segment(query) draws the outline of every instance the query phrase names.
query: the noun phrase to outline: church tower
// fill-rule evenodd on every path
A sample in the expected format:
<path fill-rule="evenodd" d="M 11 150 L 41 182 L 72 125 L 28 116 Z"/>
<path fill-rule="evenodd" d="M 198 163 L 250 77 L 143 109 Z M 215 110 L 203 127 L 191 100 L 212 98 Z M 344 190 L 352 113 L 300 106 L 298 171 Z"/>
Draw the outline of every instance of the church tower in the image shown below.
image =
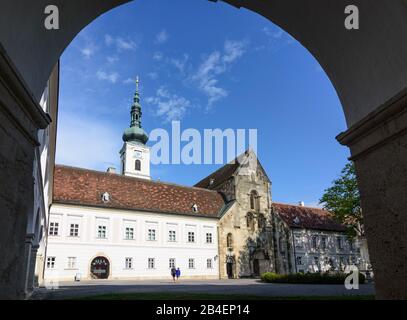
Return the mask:
<path fill-rule="evenodd" d="M 136 90 L 134 98 L 134 102 L 131 108 L 131 118 L 130 127 L 125 130 L 122 138 L 124 143 L 120 152 L 121 158 L 121 172 L 123 175 L 151 180 L 150 179 L 150 149 L 146 144 L 148 140 L 148 134 L 142 129 L 141 122 L 142 111 L 141 110 L 139 90 L 139 80 L 137 76 L 136 85 Z"/>

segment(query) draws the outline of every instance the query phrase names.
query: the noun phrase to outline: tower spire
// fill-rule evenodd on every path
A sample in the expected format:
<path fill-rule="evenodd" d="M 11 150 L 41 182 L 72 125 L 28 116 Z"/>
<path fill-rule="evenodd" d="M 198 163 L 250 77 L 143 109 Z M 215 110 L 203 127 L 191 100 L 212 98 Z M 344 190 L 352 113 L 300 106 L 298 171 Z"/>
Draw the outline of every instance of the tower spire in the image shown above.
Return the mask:
<path fill-rule="evenodd" d="M 140 81 L 138 75 L 136 78 L 136 91 L 134 97 L 134 102 L 131 111 L 131 122 L 130 127 L 137 127 L 141 128 L 141 117 L 142 115 L 140 102 L 139 85 Z"/>
<path fill-rule="evenodd" d="M 139 88 L 140 80 L 138 76 L 135 78 L 136 90 L 134 96 L 134 101 L 131 107 L 131 115 L 130 128 L 126 129 L 123 135 L 123 141 L 127 142 L 131 141 L 134 142 L 138 142 L 144 144 L 148 141 L 148 136 L 146 132 L 142 129 L 141 120 L 142 114 L 140 101 L 140 97 Z"/>

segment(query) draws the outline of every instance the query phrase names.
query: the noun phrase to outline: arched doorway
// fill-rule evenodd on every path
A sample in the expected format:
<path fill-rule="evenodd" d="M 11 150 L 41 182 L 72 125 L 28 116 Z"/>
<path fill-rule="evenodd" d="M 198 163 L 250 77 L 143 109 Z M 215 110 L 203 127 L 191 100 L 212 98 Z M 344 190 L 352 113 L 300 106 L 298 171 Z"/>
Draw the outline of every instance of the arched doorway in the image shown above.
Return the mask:
<path fill-rule="evenodd" d="M 226 272 L 228 279 L 234 279 L 235 277 L 235 260 L 233 256 L 229 255 L 228 254 L 226 261 Z"/>
<path fill-rule="evenodd" d="M 94 258 L 91 263 L 90 270 L 91 277 L 94 279 L 108 279 L 110 272 L 110 263 L 108 259 L 106 257 L 102 256 L 97 256 L 99 257 Z"/>

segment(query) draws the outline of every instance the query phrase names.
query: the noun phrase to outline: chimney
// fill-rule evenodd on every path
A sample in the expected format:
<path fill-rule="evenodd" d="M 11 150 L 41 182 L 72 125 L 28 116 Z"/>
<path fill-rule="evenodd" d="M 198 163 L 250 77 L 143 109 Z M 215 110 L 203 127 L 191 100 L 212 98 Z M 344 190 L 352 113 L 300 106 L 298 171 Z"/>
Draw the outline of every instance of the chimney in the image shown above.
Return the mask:
<path fill-rule="evenodd" d="M 116 168 L 112 167 L 110 167 L 107 169 L 107 173 L 114 174 L 116 174 Z"/>
<path fill-rule="evenodd" d="M 299 206 L 304 207 L 305 205 L 306 204 L 302 201 L 300 201 L 299 204 Z"/>
<path fill-rule="evenodd" d="M 216 179 L 211 178 L 209 182 L 209 186 L 212 186 L 214 184 L 215 180 Z"/>

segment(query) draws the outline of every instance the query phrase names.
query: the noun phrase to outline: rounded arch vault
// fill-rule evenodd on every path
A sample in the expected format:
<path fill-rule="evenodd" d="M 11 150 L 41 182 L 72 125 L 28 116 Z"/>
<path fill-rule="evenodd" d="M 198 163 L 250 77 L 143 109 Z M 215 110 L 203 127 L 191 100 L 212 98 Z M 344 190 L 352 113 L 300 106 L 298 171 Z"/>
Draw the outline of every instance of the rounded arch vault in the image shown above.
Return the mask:
<path fill-rule="evenodd" d="M 381 1 L 355 0 L 351 2 L 359 8 L 360 26 L 359 30 L 346 30 L 345 25 L 345 8 L 350 4 L 348 0 L 222 0 L 230 5 L 251 10 L 277 24 L 305 46 L 316 58 L 329 76 L 341 101 L 349 129 L 337 137 L 340 142 L 350 147 L 356 167 L 366 222 L 366 231 L 376 278 L 376 289 L 379 297 L 396 298 L 407 297 L 407 286 L 402 287 L 407 277 L 407 241 L 405 236 L 407 229 L 407 197 L 403 197 L 407 186 L 407 117 L 406 113 L 407 63 L 407 0 Z M 0 89 L 4 89 L 0 95 L 0 112 L 8 121 L 2 119 L 1 126 L 12 132 L 11 127 L 20 131 L 14 135 L 5 133 L 3 141 L 26 141 L 26 154 L 0 154 L 1 158 L 11 163 L 20 157 L 27 162 L 28 169 L 10 178 L 3 169 L 0 178 L 8 187 L 26 181 L 30 184 L 30 161 L 33 157 L 29 145 L 34 149 L 37 143 L 36 132 L 47 125 L 51 119 L 37 106 L 53 69 L 62 53 L 72 40 L 83 28 L 102 14 L 130 0 L 88 0 L 84 1 L 54 0 L 52 4 L 59 8 L 60 30 L 48 30 L 44 27 L 45 9 L 50 3 L 46 0 L 15 0 L 0 2 Z M 22 202 L 15 199 L 15 208 L 11 207 L 10 212 L 26 212 L 30 210 L 31 189 Z M 10 221 L 12 214 L 1 215 L 1 225 L 14 225 Z M 10 207 L 10 200 L 0 196 L 0 206 L 3 202 Z M 9 190 L 0 189 L 0 194 L 6 194 Z M 0 286 L 6 280 L 0 279 Z M 2 262 L 0 268 L 8 262 Z"/>

